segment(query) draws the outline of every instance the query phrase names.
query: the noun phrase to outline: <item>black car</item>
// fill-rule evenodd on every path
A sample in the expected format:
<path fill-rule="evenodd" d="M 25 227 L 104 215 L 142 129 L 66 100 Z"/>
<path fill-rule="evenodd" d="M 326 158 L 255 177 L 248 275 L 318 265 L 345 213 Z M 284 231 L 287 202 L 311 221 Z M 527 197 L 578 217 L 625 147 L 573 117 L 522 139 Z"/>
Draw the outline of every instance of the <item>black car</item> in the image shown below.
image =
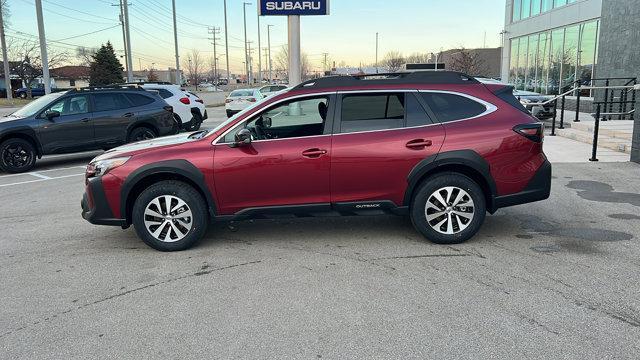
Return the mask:
<path fill-rule="evenodd" d="M 143 140 L 174 133 L 178 131 L 173 115 L 173 109 L 155 93 L 136 87 L 111 87 L 107 88 L 85 88 L 49 94 L 37 99 L 15 112 L 0 119 L 0 169 L 7 172 L 14 173 L 29 171 L 35 165 L 36 157 L 40 159 L 43 155 L 58 154 L 112 148 L 126 143 Z"/>

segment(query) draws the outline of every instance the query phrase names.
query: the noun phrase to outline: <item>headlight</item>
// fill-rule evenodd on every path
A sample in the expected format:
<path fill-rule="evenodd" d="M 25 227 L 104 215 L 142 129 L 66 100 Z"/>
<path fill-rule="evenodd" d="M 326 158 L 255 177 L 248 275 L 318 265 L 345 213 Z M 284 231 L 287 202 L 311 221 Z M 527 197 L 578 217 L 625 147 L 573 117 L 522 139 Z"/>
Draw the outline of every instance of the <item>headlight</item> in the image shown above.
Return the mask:
<path fill-rule="evenodd" d="M 530 99 L 522 98 L 521 97 L 520 102 L 524 104 L 528 104 L 532 102 Z"/>
<path fill-rule="evenodd" d="M 87 166 L 86 173 L 87 178 L 99 176 L 103 176 L 111 170 L 120 166 L 124 165 L 131 157 L 120 157 L 116 158 L 107 159 L 103 160 L 93 161 Z"/>

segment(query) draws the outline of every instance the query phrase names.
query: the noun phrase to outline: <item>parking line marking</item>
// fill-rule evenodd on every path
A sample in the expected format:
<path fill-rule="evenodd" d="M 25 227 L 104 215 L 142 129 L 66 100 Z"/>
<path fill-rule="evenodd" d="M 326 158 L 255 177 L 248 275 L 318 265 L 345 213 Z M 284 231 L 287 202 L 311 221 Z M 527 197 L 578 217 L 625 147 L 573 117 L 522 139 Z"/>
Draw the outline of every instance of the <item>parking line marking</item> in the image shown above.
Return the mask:
<path fill-rule="evenodd" d="M 86 166 L 74 166 L 70 167 L 65 167 L 42 170 L 39 170 L 37 173 L 42 176 L 45 176 L 40 173 L 63 170 L 78 169 L 86 169 Z M 35 173 L 33 172 L 29 172 L 25 173 L 18 173 L 14 174 L 0 175 L 0 179 L 19 176 L 27 175 L 31 175 L 38 177 L 40 176 L 36 175 L 32 175 Z"/>
<path fill-rule="evenodd" d="M 5 184 L 0 184 L 0 188 L 5 187 L 19 185 L 33 183 L 46 181 L 60 179 L 72 177 L 76 176 L 85 175 L 84 173 L 80 174 L 74 174 L 47 178 L 49 179 L 41 178 L 36 180 L 32 180 L 13 183 Z"/>
<path fill-rule="evenodd" d="M 46 180 L 51 179 L 51 177 L 40 174 L 36 172 L 31 172 L 27 174 Z"/>

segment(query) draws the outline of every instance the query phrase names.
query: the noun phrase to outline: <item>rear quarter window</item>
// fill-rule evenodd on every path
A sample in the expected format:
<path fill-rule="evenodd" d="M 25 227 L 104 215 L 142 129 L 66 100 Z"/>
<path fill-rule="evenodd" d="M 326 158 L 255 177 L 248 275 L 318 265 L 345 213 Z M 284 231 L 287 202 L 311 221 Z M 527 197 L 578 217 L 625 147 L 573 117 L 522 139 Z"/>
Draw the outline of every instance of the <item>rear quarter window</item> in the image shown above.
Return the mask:
<path fill-rule="evenodd" d="M 161 98 L 166 99 L 173 96 L 173 95 L 169 90 L 160 88 L 151 88 L 148 90 L 153 90 L 157 91 Z"/>
<path fill-rule="evenodd" d="M 447 122 L 475 117 L 483 113 L 487 110 L 486 106 L 474 100 L 460 95 L 445 93 L 428 92 L 420 94 L 434 113 L 441 122 Z"/>
<path fill-rule="evenodd" d="M 155 100 L 150 97 L 144 95 L 138 94 L 125 94 L 126 98 L 127 97 L 134 107 L 142 106 L 150 104 L 154 102 Z"/>

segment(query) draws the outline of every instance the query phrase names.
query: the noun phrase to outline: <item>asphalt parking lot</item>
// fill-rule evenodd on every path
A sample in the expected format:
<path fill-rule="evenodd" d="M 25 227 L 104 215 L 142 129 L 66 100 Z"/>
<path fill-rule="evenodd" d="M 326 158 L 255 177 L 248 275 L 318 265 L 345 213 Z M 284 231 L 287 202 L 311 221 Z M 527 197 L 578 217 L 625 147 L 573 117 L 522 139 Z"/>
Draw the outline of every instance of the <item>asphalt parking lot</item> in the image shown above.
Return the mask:
<path fill-rule="evenodd" d="M 465 245 L 434 246 L 414 231 L 408 219 L 399 217 L 321 218 L 254 221 L 211 226 L 205 240 L 193 250 L 164 254 L 146 247 L 130 229 L 93 226 L 81 219 L 79 203 L 83 192 L 83 167 L 96 153 L 44 158 L 31 175 L 0 175 L 0 280 L 0 359 L 130 358 L 321 358 L 330 359 L 353 358 L 637 358 L 640 351 L 640 166 L 632 163 L 555 163 L 551 198 L 547 201 L 503 209 L 488 217 L 479 234 Z M 205 127 L 213 127 L 223 119 L 224 108 L 213 108 Z"/>

